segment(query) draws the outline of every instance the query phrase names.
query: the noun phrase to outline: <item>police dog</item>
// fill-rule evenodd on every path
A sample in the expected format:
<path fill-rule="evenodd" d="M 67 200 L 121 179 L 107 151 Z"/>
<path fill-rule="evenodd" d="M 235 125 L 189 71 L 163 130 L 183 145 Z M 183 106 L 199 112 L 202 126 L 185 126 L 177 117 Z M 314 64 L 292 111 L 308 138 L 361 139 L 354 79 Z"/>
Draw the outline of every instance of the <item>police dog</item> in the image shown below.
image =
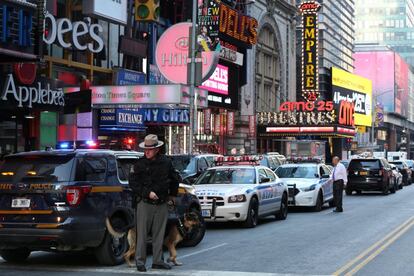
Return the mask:
<path fill-rule="evenodd" d="M 177 266 L 181 266 L 183 264 L 177 261 L 177 254 L 176 247 L 178 243 L 182 241 L 184 237 L 179 229 L 178 221 L 174 223 L 168 223 L 166 228 L 166 232 L 164 242 L 164 246 L 166 246 L 169 252 L 170 256 L 167 261 Z M 129 246 L 129 250 L 124 254 L 124 258 L 126 262 L 130 267 L 134 267 L 135 265 L 133 261 L 135 256 L 136 248 L 136 227 L 129 229 L 127 233 L 125 232 L 119 232 L 115 230 L 111 224 L 110 220 L 107 217 L 106 222 L 107 230 L 113 237 L 118 238 L 122 238 L 126 233 Z M 198 214 L 195 212 L 190 212 L 185 214 L 182 224 L 186 232 L 190 232 L 194 228 L 200 226 L 200 220 Z"/>

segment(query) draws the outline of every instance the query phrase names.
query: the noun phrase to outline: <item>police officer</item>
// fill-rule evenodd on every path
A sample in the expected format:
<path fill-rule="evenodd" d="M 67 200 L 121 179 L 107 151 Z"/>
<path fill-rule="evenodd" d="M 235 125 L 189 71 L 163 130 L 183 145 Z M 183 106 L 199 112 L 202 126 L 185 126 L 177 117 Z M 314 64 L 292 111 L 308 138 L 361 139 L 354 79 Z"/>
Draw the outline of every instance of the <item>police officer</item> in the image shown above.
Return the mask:
<path fill-rule="evenodd" d="M 164 155 L 160 154 L 160 148 L 164 143 L 158 140 L 156 135 L 151 134 L 146 136 L 144 142 L 138 146 L 144 150 L 144 157 L 140 158 L 134 166 L 129 180 L 130 186 L 134 192 L 137 199 L 136 219 L 137 239 L 135 260 L 138 271 L 145 272 L 147 235 L 151 232 L 153 251 L 153 269 L 171 269 L 170 265 L 164 262 L 162 247 L 168 216 L 168 212 L 167 201 L 171 200 L 175 202 L 175 197 L 177 196 L 180 177 L 173 167 L 171 160 Z"/>
<path fill-rule="evenodd" d="M 333 162 L 334 168 L 332 175 L 333 183 L 334 196 L 334 200 L 336 208 L 333 212 L 343 212 L 342 201 L 343 195 L 343 191 L 346 186 L 347 182 L 347 172 L 345 166 L 341 163 L 340 162 L 340 158 L 336 156 L 333 158 Z"/>

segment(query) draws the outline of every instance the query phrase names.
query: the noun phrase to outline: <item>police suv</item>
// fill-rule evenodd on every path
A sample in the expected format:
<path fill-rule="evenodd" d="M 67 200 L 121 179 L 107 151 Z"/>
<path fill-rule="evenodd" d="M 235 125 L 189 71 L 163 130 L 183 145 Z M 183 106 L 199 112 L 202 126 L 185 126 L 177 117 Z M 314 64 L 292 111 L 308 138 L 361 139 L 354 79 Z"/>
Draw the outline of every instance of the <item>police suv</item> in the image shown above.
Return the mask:
<path fill-rule="evenodd" d="M 235 221 L 243 222 L 245 227 L 256 227 L 259 217 L 265 217 L 273 214 L 277 219 L 283 220 L 286 219 L 288 212 L 288 187 L 276 175 L 273 171 L 266 167 L 258 165 L 260 158 L 245 156 L 237 157 L 229 156 L 227 157 L 219 157 L 217 161 L 217 166 L 207 169 L 197 180 L 195 184 L 196 192 L 201 204 L 203 217 L 208 222 Z"/>
<path fill-rule="evenodd" d="M 114 265 L 122 263 L 124 254 L 128 248 L 126 235 L 119 239 L 108 234 L 105 222 L 108 217 L 112 225 L 126 230 L 134 224 L 134 200 L 132 192 L 127 185 L 131 167 L 143 153 L 129 151 L 93 150 L 77 150 L 60 150 L 25 152 L 8 156 L 0 166 L 0 256 L 7 261 L 18 262 L 27 259 L 32 251 L 80 251 L 87 250 L 93 252 L 101 264 Z M 177 206 L 178 212 L 181 216 L 188 211 L 197 211 L 202 219 L 198 200 L 193 187 L 180 184 Z M 194 246 L 202 240 L 205 232 L 205 226 L 203 222 L 201 227 L 193 230 L 184 240 L 185 245 Z"/>
<path fill-rule="evenodd" d="M 331 207 L 334 207 L 333 196 L 333 181 L 330 177 L 331 171 L 329 167 L 322 163 L 317 163 L 308 162 L 304 163 L 300 163 L 286 164 L 282 165 L 275 171 L 279 178 L 283 180 L 289 186 L 289 206 L 306 206 L 313 207 L 315 211 L 321 211 L 323 205 L 328 202 Z"/>

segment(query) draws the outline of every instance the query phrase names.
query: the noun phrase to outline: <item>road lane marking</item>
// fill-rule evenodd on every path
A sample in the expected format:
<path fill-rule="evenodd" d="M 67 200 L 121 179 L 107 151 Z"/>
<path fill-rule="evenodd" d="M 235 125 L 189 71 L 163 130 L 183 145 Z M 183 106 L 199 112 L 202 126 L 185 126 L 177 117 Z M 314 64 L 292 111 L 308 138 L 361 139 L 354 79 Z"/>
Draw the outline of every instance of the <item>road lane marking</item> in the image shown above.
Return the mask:
<path fill-rule="evenodd" d="M 370 255 L 362 262 L 356 266 L 350 271 L 346 274 L 344 275 L 347 276 L 351 276 L 353 275 L 365 266 L 376 257 L 392 244 L 399 238 L 409 230 L 410 230 L 413 225 L 414 225 L 414 221 L 413 221 L 397 234 L 392 238 L 389 240 L 379 248 Z"/>
<path fill-rule="evenodd" d="M 223 246 L 228 245 L 228 243 L 223 243 L 212 247 L 201 250 L 191 253 L 181 256 L 178 256 L 178 259 L 181 259 L 189 257 L 206 252 Z"/>
<path fill-rule="evenodd" d="M 400 231 L 405 227 L 411 223 L 414 222 L 414 217 L 410 217 L 409 219 L 392 231 L 383 238 L 375 243 L 355 258 L 339 269 L 335 272 L 334 271 L 333 275 L 339 275 L 350 269 L 351 267 L 360 261 L 372 251 L 394 235 Z"/>

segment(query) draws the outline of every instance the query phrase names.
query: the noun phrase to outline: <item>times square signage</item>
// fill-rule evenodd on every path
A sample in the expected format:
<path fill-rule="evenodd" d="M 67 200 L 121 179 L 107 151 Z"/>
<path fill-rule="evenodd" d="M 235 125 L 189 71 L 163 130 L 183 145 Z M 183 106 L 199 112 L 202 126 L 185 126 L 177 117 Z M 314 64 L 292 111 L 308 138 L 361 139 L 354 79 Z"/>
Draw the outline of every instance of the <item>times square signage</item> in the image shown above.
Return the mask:
<path fill-rule="evenodd" d="M 309 101 L 307 102 L 286 102 L 281 104 L 280 108 L 280 112 L 259 112 L 257 116 L 258 124 L 260 125 L 273 126 L 330 126 L 334 124 L 344 126 L 355 127 L 354 116 L 355 110 L 354 103 L 347 101 L 342 101 L 338 104 L 336 104 L 332 101 L 317 101 L 315 102 Z"/>
<path fill-rule="evenodd" d="M 47 12 L 45 16 L 45 23 L 46 29 L 44 33 L 43 40 L 46 44 L 50 45 L 57 42 L 62 48 L 69 48 L 73 47 L 78 50 L 83 51 L 88 49 L 91 53 L 98 53 L 102 51 L 104 47 L 104 40 L 98 35 L 103 32 L 103 27 L 98 24 L 91 24 L 90 18 L 85 18 L 84 21 L 79 21 L 73 22 L 67 18 L 61 18 L 57 19 L 51 14 Z M 82 42 L 82 37 L 88 37 L 93 41 L 89 43 Z"/>
<path fill-rule="evenodd" d="M 318 45 L 318 12 L 321 6 L 317 1 L 303 1 L 299 7 L 299 10 L 302 15 L 302 97 L 308 101 L 316 101 L 319 96 L 319 82 Z"/>

